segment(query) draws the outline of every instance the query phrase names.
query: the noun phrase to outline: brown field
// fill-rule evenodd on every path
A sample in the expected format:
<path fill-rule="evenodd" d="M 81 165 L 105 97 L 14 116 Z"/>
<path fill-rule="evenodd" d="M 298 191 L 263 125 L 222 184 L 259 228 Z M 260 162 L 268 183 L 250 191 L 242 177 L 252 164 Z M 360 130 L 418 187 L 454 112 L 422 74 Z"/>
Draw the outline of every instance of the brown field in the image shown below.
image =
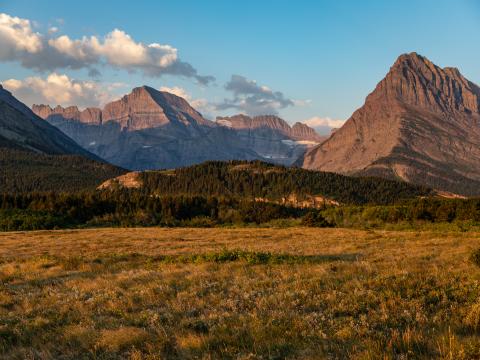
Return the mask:
<path fill-rule="evenodd" d="M 346 359 L 480 359 L 480 270 L 469 261 L 470 252 L 480 246 L 480 232 L 405 232 L 299 228 L 277 229 L 188 229 L 140 228 L 0 233 L 0 357 L 18 359 L 184 359 L 279 359 L 288 358 L 311 359 L 325 358 Z"/>

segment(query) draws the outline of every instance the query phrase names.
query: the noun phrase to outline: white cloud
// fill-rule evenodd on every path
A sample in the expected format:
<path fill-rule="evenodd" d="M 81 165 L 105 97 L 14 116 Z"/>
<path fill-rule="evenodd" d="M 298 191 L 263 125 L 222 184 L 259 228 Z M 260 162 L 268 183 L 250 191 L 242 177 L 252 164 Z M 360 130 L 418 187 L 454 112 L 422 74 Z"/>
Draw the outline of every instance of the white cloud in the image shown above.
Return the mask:
<path fill-rule="evenodd" d="M 98 41 L 94 36 L 89 39 L 85 37 L 80 40 L 71 40 L 67 35 L 63 35 L 56 38 L 50 39 L 48 41 L 48 45 L 59 53 L 67 58 L 70 57 L 73 59 L 86 63 L 95 63 L 99 61 L 99 55 L 95 52 L 97 51 L 94 46 L 98 46 Z"/>
<path fill-rule="evenodd" d="M 330 135 L 333 129 L 341 128 L 345 122 L 345 120 L 335 120 L 328 117 L 322 117 L 317 116 L 301 121 L 301 122 L 315 129 L 319 134 L 324 135 Z"/>
<path fill-rule="evenodd" d="M 183 98 L 195 109 L 203 114 L 204 116 L 213 118 L 213 113 L 216 107 L 211 104 L 205 98 L 193 99 L 191 96 L 185 89 L 177 86 L 173 87 L 161 86 L 160 91 L 168 92 Z"/>
<path fill-rule="evenodd" d="M 117 97 L 113 93 L 116 89 L 124 87 L 126 84 L 118 83 L 100 84 L 93 81 L 81 81 L 72 79 L 65 75 L 53 73 L 44 79 L 39 77 L 29 77 L 23 80 L 13 79 L 8 79 L 3 82 L 3 86 L 10 91 L 23 102 L 29 105 L 38 104 L 60 105 L 65 106 L 76 105 L 80 107 L 101 106 Z"/>
<path fill-rule="evenodd" d="M 190 64 L 181 60 L 178 55 L 178 50 L 170 45 L 156 43 L 146 44 L 136 41 L 127 33 L 119 29 L 115 29 L 102 37 L 92 36 L 73 39 L 66 35 L 55 36 L 58 31 L 58 27 L 51 27 L 47 33 L 43 35 L 33 31 L 30 21 L 0 13 L 0 61 L 18 61 L 25 67 L 44 71 L 68 68 L 74 69 L 87 68 L 91 74 L 98 74 L 97 66 L 108 66 L 129 71 L 139 71 L 146 75 L 157 77 L 167 74 L 193 78 L 198 82 L 205 85 L 215 80 L 212 76 L 199 75 L 196 69 Z"/>
<path fill-rule="evenodd" d="M 338 128 L 342 126 L 345 122 L 345 120 L 335 120 L 328 117 L 320 117 L 316 116 L 303 121 L 302 122 L 310 126 L 311 127 L 321 127 Z"/>
<path fill-rule="evenodd" d="M 43 45 L 41 35 L 33 31 L 30 21 L 16 17 L 12 17 L 6 14 L 0 13 L 0 60 L 5 60 L 10 61 L 15 59 L 25 53 L 36 53 L 42 50 Z"/>
<path fill-rule="evenodd" d="M 188 101 L 192 99 L 185 89 L 176 86 L 174 87 L 161 86 L 163 87 L 160 87 L 160 91 L 162 91 L 170 93 L 183 98 Z"/>

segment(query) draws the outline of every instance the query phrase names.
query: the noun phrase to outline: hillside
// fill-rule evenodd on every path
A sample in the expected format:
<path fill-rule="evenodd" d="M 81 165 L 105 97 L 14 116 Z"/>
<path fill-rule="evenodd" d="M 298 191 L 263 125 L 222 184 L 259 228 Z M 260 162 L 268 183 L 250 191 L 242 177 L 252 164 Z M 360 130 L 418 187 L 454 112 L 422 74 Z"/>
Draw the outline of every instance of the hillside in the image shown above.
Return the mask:
<path fill-rule="evenodd" d="M 123 174 L 125 170 L 108 164 L 89 159 L 76 155 L 50 155 L 5 148 L 0 148 L 0 193 L 24 192 L 39 191 L 67 191 L 94 190 L 99 184 L 108 179 Z"/>
<path fill-rule="evenodd" d="M 464 195 L 480 195 L 480 88 L 468 80 L 455 68 L 440 68 L 427 59 L 415 53 L 400 56 L 385 77 L 367 98 L 365 104 L 353 114 L 351 118 L 325 142 L 309 151 L 304 157 L 302 165 L 306 168 L 352 175 L 371 175 L 402 180 Z"/>
<path fill-rule="evenodd" d="M 279 202 L 302 206 L 303 205 L 316 206 L 328 203 L 363 204 L 371 203 L 382 204 L 393 203 L 402 200 L 430 194 L 430 190 L 424 187 L 412 185 L 402 182 L 366 177 L 350 177 L 331 173 L 305 170 L 298 168 L 290 168 L 259 162 L 232 161 L 230 162 L 209 162 L 189 167 L 172 170 L 160 171 L 150 171 L 133 174 L 134 182 L 131 177 L 127 177 L 129 183 L 145 192 L 161 195 L 190 195 L 238 197 Z M 101 188 L 113 188 L 124 183 L 125 176 L 118 180 L 110 180 L 101 186 Z"/>
<path fill-rule="evenodd" d="M 64 154 L 81 155 L 93 159 L 100 159 L 82 148 L 71 139 L 55 127 L 47 123 L 35 114 L 25 105 L 19 101 L 9 92 L 0 85 L 0 147 L 7 148 L 22 149 L 38 153 L 51 154 Z"/>

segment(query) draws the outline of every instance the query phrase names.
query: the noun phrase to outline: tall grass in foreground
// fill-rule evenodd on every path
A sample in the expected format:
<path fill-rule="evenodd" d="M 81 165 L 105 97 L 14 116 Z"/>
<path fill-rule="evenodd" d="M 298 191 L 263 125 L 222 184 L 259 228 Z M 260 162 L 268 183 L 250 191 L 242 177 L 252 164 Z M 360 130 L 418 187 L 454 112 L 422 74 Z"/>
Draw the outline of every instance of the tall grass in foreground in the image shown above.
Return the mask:
<path fill-rule="evenodd" d="M 472 232 L 401 232 L 298 228 L 276 229 L 150 229 L 107 229 L 49 232 L 0 234 L 0 356 L 4 358 L 29 359 L 281 359 L 287 358 L 310 359 L 324 358 L 345 359 L 480 359 L 480 270 L 475 264 L 478 252 L 471 252 L 480 247 L 480 234 Z"/>

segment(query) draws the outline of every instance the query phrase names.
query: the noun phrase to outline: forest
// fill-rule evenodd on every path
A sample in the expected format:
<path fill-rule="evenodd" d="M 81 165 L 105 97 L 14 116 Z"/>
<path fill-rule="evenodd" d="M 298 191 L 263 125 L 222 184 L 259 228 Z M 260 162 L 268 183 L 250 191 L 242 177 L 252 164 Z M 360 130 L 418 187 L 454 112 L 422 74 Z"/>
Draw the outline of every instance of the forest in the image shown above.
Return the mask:
<path fill-rule="evenodd" d="M 29 181 L 27 167 L 2 167 L 3 174 L 18 171 L 17 177 L 4 176 L 0 196 L 0 231 L 29 230 L 92 227 L 137 227 L 141 226 L 200 227 L 261 225 L 266 226 L 369 227 L 380 227 L 387 224 L 474 222 L 480 221 L 480 199 L 440 199 L 431 189 L 402 182 L 368 177 L 349 177 L 336 174 L 284 167 L 256 161 L 252 162 L 240 161 L 221 162 L 213 161 L 185 168 L 140 173 L 140 188 L 127 188 L 114 181 L 110 186 L 100 191 L 95 187 L 108 176 L 123 174 L 123 170 L 106 165 L 68 157 L 53 157 L 49 159 L 44 155 L 29 154 L 25 161 L 32 174 L 38 178 L 39 186 L 21 186 Z M 317 197 L 324 200 L 311 205 L 307 203 L 287 201 L 293 195 L 299 200 Z M 60 173 L 62 161 L 77 171 L 67 177 Z M 51 175 L 48 171 L 53 163 L 58 170 L 58 176 Z M 17 160 L 21 162 L 24 152 L 18 152 Z"/>
<path fill-rule="evenodd" d="M 335 201 L 341 204 L 392 204 L 402 200 L 431 195 L 432 191 L 426 187 L 413 185 L 403 182 L 371 177 L 351 177 L 333 173 L 317 171 L 311 171 L 299 168 L 289 168 L 258 161 L 249 162 L 245 161 L 233 161 L 227 162 L 212 161 L 194 166 L 165 171 L 149 171 L 141 173 L 142 189 L 148 193 L 155 194 L 217 196 L 227 196 L 254 199 L 259 198 L 278 201 L 291 195 L 295 195 L 299 199 L 318 195 Z"/>
<path fill-rule="evenodd" d="M 244 226 L 250 224 L 293 226 L 298 225 L 324 227 L 355 227 L 359 228 L 373 226 L 380 227 L 387 224 L 410 223 L 431 223 L 474 222 L 480 221 L 480 199 L 454 199 L 418 198 L 391 205 L 361 205 L 339 206 L 325 205 L 320 208 L 302 208 L 270 202 L 223 196 L 173 195 L 154 196 L 135 189 L 118 189 L 114 191 L 103 191 L 72 193 L 38 193 L 6 194 L 0 195 L 0 231 L 52 229 L 87 227 L 133 227 L 144 226 L 191 227 Z"/>
<path fill-rule="evenodd" d="M 15 149 L 1 148 L 2 144 L 0 140 L 0 193 L 39 192 L 51 191 L 62 192 L 72 192 L 90 190 L 94 190 L 101 182 L 120 175 L 126 172 L 126 170 L 104 163 L 88 159 L 82 156 L 66 155 L 49 155 Z"/>

